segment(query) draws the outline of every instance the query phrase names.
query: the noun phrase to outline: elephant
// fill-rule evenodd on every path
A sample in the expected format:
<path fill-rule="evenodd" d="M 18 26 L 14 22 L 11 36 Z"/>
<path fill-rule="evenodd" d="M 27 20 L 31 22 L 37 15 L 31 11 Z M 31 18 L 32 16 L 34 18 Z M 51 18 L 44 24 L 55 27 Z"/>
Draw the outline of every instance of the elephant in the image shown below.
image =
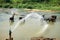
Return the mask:
<path fill-rule="evenodd" d="M 45 15 L 42 15 L 45 21 L 50 21 L 48 22 L 52 21 L 50 22 L 55 22 L 57 17 L 58 16 L 52 15 L 51 17 L 47 18 L 45 18 Z"/>

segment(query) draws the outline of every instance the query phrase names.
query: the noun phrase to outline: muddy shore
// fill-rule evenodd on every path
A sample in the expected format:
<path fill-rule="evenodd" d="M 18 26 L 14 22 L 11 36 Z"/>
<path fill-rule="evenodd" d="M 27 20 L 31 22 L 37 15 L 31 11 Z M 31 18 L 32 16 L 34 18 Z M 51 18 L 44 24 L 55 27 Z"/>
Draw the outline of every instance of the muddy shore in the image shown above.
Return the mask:
<path fill-rule="evenodd" d="M 55 12 L 60 12 L 60 10 L 39 10 L 39 9 L 23 9 L 24 11 L 27 11 L 27 12 L 52 12 L 55 13 Z M 12 10 L 8 8 L 0 8 L 0 12 L 10 12 Z M 11 8 L 15 10 L 15 9 L 18 9 L 19 10 L 18 8 Z M 21 10 L 21 9 L 20 9 Z"/>
<path fill-rule="evenodd" d="M 45 10 L 33 9 L 23 9 L 27 11 L 38 12 L 60 12 L 60 10 Z"/>

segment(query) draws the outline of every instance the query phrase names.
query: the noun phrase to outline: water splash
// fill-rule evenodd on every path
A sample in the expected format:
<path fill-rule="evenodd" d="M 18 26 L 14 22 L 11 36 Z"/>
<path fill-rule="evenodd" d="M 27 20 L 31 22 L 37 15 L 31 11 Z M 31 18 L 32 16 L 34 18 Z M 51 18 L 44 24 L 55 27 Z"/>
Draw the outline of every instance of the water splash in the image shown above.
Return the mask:
<path fill-rule="evenodd" d="M 28 15 L 24 18 L 21 20 L 19 20 L 12 31 L 12 32 L 18 27 L 20 23 L 28 18 L 31 14 Z"/>
<path fill-rule="evenodd" d="M 48 24 L 45 24 L 43 29 L 42 30 L 38 30 L 40 31 L 35 34 L 37 36 L 42 36 L 47 29 L 48 28 Z"/>
<path fill-rule="evenodd" d="M 38 32 L 34 35 L 39 34 L 41 34 L 45 32 L 48 27 L 48 24 L 44 21 L 42 16 L 36 13 L 31 13 L 26 16 L 26 17 L 19 21 L 17 23 L 12 31 L 12 32 L 18 27 L 20 23 L 30 17 L 37 18 L 39 18 L 37 19 L 43 22 L 45 23 L 45 24 L 42 30 L 38 30 L 40 31 Z M 41 19 L 42 19 L 43 20 L 41 20 Z"/>

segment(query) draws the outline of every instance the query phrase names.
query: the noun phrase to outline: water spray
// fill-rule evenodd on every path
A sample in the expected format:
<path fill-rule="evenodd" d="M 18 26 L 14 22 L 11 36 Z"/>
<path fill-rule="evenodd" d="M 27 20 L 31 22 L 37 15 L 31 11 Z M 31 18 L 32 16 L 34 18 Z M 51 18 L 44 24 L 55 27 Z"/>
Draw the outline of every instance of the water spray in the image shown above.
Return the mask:
<path fill-rule="evenodd" d="M 12 32 L 18 27 L 21 22 L 25 20 L 31 16 L 34 16 L 32 15 L 39 17 L 37 18 L 42 19 L 41 22 L 42 20 L 45 24 L 43 28 L 41 29 L 43 30 L 38 30 L 40 31 L 35 34 L 36 35 L 41 34 L 41 35 L 47 30 L 48 26 L 48 23 L 47 25 L 46 20 L 45 22 L 42 16 L 37 14 L 38 13 L 31 13 L 29 14 L 24 18 L 18 21 L 16 25 L 14 27 L 12 31 Z"/>
<path fill-rule="evenodd" d="M 45 24 L 43 29 L 36 33 L 35 35 L 42 36 L 43 33 L 47 30 L 48 26 L 48 24 Z"/>
<path fill-rule="evenodd" d="M 18 21 L 13 30 L 12 31 L 12 32 L 18 27 L 21 22 L 25 20 L 31 15 L 33 14 L 30 14 L 28 15 L 24 18 Z"/>

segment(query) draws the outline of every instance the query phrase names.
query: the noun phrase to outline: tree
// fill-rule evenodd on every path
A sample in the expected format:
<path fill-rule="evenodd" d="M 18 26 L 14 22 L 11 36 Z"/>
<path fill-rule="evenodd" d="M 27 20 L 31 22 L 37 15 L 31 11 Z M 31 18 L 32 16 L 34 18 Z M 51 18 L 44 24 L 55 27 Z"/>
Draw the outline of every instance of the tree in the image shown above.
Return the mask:
<path fill-rule="evenodd" d="M 11 0 L 5 0 L 6 3 L 11 3 Z"/>

